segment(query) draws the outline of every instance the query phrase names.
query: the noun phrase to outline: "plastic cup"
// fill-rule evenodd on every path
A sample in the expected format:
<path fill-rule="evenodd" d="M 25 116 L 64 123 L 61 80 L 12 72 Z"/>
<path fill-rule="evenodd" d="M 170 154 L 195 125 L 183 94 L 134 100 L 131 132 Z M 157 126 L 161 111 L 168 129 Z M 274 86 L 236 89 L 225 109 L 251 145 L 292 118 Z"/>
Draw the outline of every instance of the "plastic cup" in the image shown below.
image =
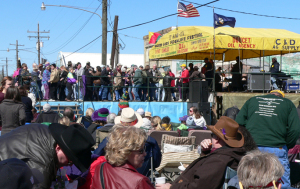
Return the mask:
<path fill-rule="evenodd" d="M 155 179 L 157 185 L 158 184 L 165 184 L 166 182 L 166 178 L 164 177 L 159 177 Z"/>

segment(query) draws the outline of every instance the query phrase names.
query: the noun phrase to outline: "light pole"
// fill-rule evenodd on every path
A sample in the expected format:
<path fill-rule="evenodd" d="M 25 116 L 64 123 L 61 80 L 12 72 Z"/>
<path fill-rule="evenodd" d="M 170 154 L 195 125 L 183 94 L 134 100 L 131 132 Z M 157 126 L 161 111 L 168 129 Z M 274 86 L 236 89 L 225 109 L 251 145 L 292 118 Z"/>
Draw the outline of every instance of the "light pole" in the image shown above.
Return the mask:
<path fill-rule="evenodd" d="M 107 16 L 106 12 L 105 15 L 103 12 L 103 17 L 104 19 L 98 14 L 94 12 L 90 11 L 80 8 L 71 6 L 61 5 L 46 5 L 43 1 L 41 8 L 42 12 L 43 11 L 47 8 L 45 7 L 48 6 L 63 7 L 68 8 L 80 10 L 94 14 L 100 17 L 102 25 L 102 65 L 106 65 L 107 63 L 106 58 L 107 60 Z M 104 1 L 104 5 L 102 2 L 102 6 L 106 8 L 107 6 L 107 0 L 102 0 Z"/>

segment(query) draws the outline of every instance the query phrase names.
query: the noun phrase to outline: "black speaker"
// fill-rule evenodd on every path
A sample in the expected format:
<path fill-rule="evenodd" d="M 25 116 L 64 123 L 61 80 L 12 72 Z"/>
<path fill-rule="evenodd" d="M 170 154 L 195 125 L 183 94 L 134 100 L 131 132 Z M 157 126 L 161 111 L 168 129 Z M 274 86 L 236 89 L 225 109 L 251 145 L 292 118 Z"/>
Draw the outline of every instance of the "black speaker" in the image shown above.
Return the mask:
<path fill-rule="evenodd" d="M 208 89 L 208 82 L 206 81 L 191 81 L 189 84 L 189 102 L 197 103 L 198 102 L 208 102 L 208 98 L 209 94 Z"/>
<path fill-rule="evenodd" d="M 209 102 L 205 102 L 195 103 L 188 102 L 187 104 L 187 108 L 188 108 L 187 112 L 189 112 L 190 107 L 194 106 L 197 107 L 197 108 L 200 113 L 204 118 L 206 121 L 207 125 L 211 125 L 211 113 L 210 104 Z"/>

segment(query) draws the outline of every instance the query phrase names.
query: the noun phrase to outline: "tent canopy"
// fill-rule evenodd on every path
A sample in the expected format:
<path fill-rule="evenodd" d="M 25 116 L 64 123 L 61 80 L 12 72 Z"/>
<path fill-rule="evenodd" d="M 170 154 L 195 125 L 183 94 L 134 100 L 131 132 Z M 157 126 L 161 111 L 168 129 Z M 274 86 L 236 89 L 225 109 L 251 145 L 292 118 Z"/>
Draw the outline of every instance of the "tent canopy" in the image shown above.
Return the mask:
<path fill-rule="evenodd" d="M 240 56 L 243 59 L 254 58 L 258 57 L 300 52 L 300 34 L 281 29 L 266 29 L 240 28 L 220 27 L 215 29 L 215 48 L 216 60 L 222 60 L 224 55 L 224 61 L 231 61 L 236 59 L 236 56 Z M 206 58 L 214 59 L 214 47 L 213 43 L 214 29 L 213 27 L 199 26 L 182 26 L 184 27 L 179 27 L 164 35 L 151 49 L 149 53 L 150 59 L 177 59 L 200 60 Z"/>

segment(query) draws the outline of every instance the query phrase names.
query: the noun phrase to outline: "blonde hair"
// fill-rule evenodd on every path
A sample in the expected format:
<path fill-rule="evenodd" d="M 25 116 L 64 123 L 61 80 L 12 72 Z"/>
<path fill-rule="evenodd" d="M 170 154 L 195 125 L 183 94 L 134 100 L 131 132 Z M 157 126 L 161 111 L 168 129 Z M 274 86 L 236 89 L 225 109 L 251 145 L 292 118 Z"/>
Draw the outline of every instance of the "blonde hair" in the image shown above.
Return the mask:
<path fill-rule="evenodd" d="M 111 132 L 108 137 L 108 142 L 105 148 L 106 153 L 105 157 L 109 163 L 116 166 L 120 166 L 124 164 L 127 161 L 130 154 L 133 150 L 138 150 L 142 148 L 145 143 L 147 139 L 147 136 L 144 130 L 131 126 L 122 126 L 118 124 L 113 127 Z"/>
<path fill-rule="evenodd" d="M 94 112 L 94 109 L 92 108 L 88 108 L 85 113 L 87 117 L 91 117 Z"/>
<path fill-rule="evenodd" d="M 161 131 L 165 129 L 161 126 L 161 118 L 159 116 L 155 116 L 151 118 L 151 122 L 153 125 L 155 130 Z"/>
<path fill-rule="evenodd" d="M 62 69 L 67 72 L 68 72 L 68 71 L 65 66 L 64 67 L 63 65 L 59 68 Z"/>
<path fill-rule="evenodd" d="M 68 117 L 64 116 L 60 118 L 59 117 L 58 123 L 64 125 L 69 126 L 70 124 L 70 119 Z"/>

